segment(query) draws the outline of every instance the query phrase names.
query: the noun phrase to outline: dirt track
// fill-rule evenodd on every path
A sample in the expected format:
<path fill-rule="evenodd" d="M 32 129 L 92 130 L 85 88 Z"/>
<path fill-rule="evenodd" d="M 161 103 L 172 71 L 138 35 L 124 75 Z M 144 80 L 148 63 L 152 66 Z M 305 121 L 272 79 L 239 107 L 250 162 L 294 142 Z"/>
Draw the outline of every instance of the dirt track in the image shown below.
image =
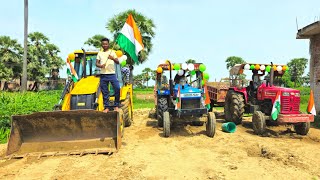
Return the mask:
<path fill-rule="evenodd" d="M 221 132 L 221 124 L 222 120 L 218 120 L 217 131 L 214 138 L 209 138 L 205 135 L 204 126 L 200 127 L 189 126 L 185 127 L 178 126 L 172 129 L 172 136 L 168 138 L 162 138 L 162 129 L 158 128 L 155 120 L 148 118 L 148 110 L 136 110 L 135 115 L 135 123 L 130 127 L 126 129 L 122 149 L 117 153 L 110 156 L 104 155 L 89 155 L 83 156 L 42 158 L 38 160 L 30 157 L 19 160 L 0 160 L 0 179 L 92 179 L 190 179 L 320 179 L 320 130 L 312 128 L 308 136 L 303 137 L 291 132 L 285 131 L 287 127 L 273 127 L 269 137 L 260 137 L 252 134 L 250 121 L 245 120 L 243 125 L 237 126 L 237 131 L 233 134 Z M 4 152 L 5 145 L 0 145 L 0 154 Z"/>

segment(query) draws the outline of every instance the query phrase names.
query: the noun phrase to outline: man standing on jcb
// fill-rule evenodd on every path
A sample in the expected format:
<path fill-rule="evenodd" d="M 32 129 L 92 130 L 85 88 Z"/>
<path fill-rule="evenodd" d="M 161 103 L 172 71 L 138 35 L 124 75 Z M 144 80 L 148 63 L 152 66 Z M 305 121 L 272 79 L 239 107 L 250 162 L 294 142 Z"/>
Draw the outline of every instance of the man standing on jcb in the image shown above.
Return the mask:
<path fill-rule="evenodd" d="M 108 113 L 109 109 L 109 90 L 108 88 L 109 82 L 111 83 L 115 92 L 114 111 L 118 111 L 119 104 L 120 100 L 120 86 L 116 76 L 114 67 L 114 63 L 119 64 L 119 61 L 114 51 L 109 49 L 109 39 L 105 38 L 104 37 L 101 41 L 102 47 L 103 50 L 98 53 L 97 57 L 96 66 L 100 68 L 101 68 L 100 75 L 100 87 L 103 95 L 104 109 L 106 110 L 102 111 Z"/>

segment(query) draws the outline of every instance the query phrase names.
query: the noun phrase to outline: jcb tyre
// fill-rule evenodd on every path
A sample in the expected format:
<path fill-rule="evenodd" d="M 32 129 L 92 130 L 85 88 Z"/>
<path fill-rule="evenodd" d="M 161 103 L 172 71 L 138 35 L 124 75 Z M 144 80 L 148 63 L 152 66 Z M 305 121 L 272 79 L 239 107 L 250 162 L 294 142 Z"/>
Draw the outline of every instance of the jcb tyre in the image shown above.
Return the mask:
<path fill-rule="evenodd" d="M 307 135 L 310 128 L 310 122 L 303 122 L 305 123 L 301 123 L 294 125 L 294 128 L 297 134 L 302 135 Z"/>
<path fill-rule="evenodd" d="M 206 125 L 206 133 L 208 137 L 214 137 L 215 133 L 216 125 L 216 121 L 215 114 L 213 112 L 209 112 L 208 115 L 208 117 Z"/>
<path fill-rule="evenodd" d="M 256 113 L 255 111 L 252 117 L 252 123 L 253 129 L 255 134 L 260 135 L 262 135 L 266 130 L 266 122 L 264 114 L 260 111 L 256 111 Z"/>
<path fill-rule="evenodd" d="M 169 111 L 168 113 L 167 111 L 163 113 L 163 129 L 164 137 L 169 137 L 170 135 L 170 116 Z"/>
<path fill-rule="evenodd" d="M 133 119 L 132 112 L 132 108 L 130 100 L 130 95 L 128 95 L 126 99 L 122 103 L 123 106 L 120 108 L 123 110 L 123 114 L 124 120 L 123 118 L 125 125 L 125 127 L 127 127 L 131 126 Z"/>
<path fill-rule="evenodd" d="M 168 111 L 168 105 L 167 98 L 158 98 L 157 113 L 158 126 L 161 127 L 163 127 L 163 113 L 167 111 Z"/>
<path fill-rule="evenodd" d="M 233 122 L 238 125 L 239 124 L 241 124 L 243 115 L 245 110 L 244 107 L 245 107 L 244 102 L 244 100 L 242 94 L 234 92 L 235 91 L 230 90 L 227 94 L 226 99 L 224 111 L 225 115 L 225 120 L 229 122 Z"/>

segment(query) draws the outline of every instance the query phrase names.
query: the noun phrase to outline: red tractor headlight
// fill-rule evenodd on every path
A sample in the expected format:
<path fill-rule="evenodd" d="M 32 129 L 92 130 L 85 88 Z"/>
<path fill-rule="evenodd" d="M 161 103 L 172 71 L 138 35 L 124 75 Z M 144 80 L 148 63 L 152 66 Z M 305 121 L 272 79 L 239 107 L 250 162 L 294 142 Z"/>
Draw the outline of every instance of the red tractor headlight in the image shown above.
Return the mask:
<path fill-rule="evenodd" d="M 282 96 L 289 96 L 291 94 L 288 92 L 284 92 L 283 91 Z"/>
<path fill-rule="evenodd" d="M 295 97 L 300 97 L 300 93 L 295 93 Z"/>

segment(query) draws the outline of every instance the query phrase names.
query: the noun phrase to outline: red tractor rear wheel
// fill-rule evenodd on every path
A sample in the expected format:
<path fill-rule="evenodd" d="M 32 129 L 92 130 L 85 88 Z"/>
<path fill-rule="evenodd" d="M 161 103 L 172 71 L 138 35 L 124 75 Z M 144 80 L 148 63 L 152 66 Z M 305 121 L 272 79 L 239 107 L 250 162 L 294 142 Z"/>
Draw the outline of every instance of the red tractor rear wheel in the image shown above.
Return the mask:
<path fill-rule="evenodd" d="M 235 91 L 230 90 L 227 94 L 226 99 L 224 110 L 225 116 L 225 120 L 229 122 L 233 122 L 236 124 L 241 124 L 243 115 L 245 110 L 244 107 L 244 100 L 242 94 L 234 92 Z"/>

